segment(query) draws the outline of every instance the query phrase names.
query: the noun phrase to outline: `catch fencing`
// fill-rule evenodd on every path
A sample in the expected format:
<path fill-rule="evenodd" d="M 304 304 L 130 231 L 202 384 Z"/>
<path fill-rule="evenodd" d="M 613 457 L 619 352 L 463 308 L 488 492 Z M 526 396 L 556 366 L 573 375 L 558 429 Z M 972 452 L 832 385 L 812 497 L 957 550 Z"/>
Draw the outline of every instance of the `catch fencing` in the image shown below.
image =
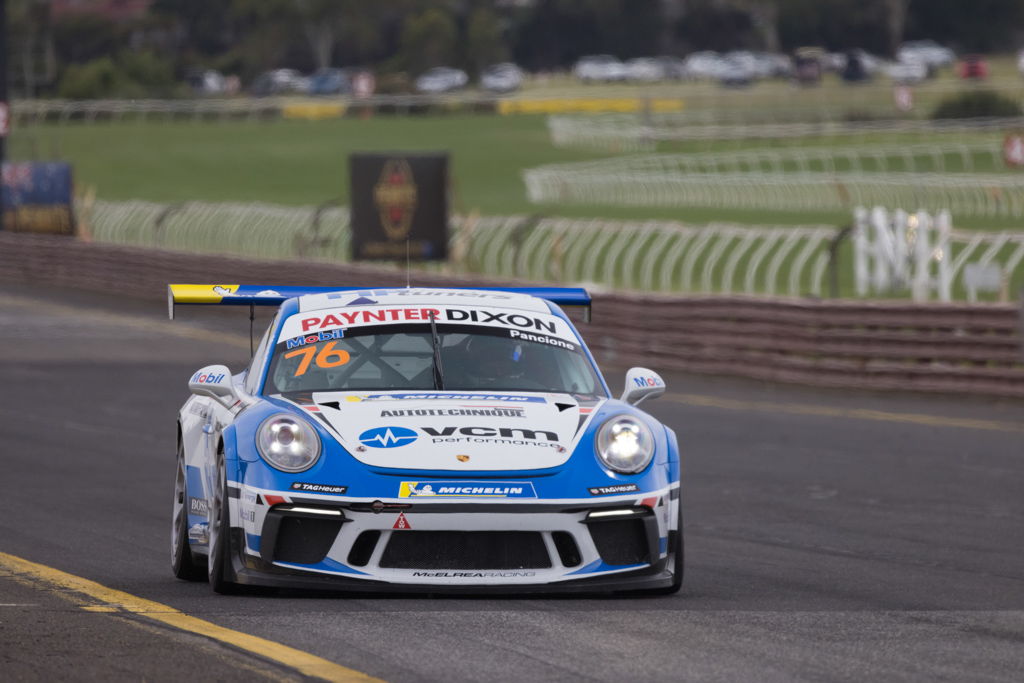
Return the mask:
<path fill-rule="evenodd" d="M 922 211 L 914 213 L 877 207 L 871 210 L 859 207 L 854 213 L 853 235 L 855 284 L 857 296 L 880 295 L 892 296 L 910 291 L 915 301 L 927 301 L 933 298 L 946 302 L 964 298 L 971 303 L 977 301 L 980 294 L 990 294 L 1008 302 L 1014 292 L 1024 286 L 1024 232 L 999 231 L 995 232 L 954 230 L 950 212 L 941 212 L 935 215 Z"/>
<path fill-rule="evenodd" d="M 741 376 L 764 380 L 861 389 L 940 392 L 1024 398 L 1024 339 L 1019 308 L 1008 305 L 911 304 L 892 302 L 854 302 L 736 297 L 684 297 L 598 292 L 594 296 L 593 325 L 581 325 L 581 331 L 605 369 L 642 365 L 659 369 Z M 85 242 L 68 238 L 0 232 L 0 283 L 60 287 L 144 298 L 162 306 L 168 282 L 208 282 L 213 272 L 220 281 L 282 285 L 367 286 L 405 286 L 406 273 L 361 265 L 258 260 Z M 409 279 L 414 286 L 488 286 L 514 283 L 486 277 L 468 278 L 416 270 Z"/>
<path fill-rule="evenodd" d="M 827 272 L 838 231 L 832 226 L 744 226 L 720 223 L 699 226 L 667 221 L 610 221 L 520 216 L 486 217 L 472 215 L 453 218 L 450 227 L 450 264 L 429 267 L 459 273 L 571 283 L 589 283 L 606 288 L 669 292 L 822 295 Z M 249 257 L 347 263 L 350 237 L 348 209 L 329 203 L 316 207 L 290 207 L 262 204 L 189 202 L 169 205 L 140 201 L 118 202 L 99 201 L 78 207 L 91 238 L 97 242 Z"/>

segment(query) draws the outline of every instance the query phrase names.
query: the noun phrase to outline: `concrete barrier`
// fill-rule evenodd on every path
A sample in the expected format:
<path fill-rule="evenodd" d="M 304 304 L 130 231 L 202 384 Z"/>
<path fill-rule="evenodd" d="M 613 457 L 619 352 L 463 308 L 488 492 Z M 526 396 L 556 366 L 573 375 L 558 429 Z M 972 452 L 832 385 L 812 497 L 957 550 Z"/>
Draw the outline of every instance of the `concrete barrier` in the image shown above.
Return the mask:
<path fill-rule="evenodd" d="M 935 392 L 1024 398 L 1024 319 L 1016 306 L 1005 304 L 923 304 L 744 297 L 697 297 L 595 293 L 592 323 L 580 329 L 600 362 L 617 366 L 644 365 L 659 369 L 739 376 L 772 381 L 863 389 Z M 164 302 L 167 282 L 263 283 L 273 285 L 405 286 L 406 274 L 401 270 L 359 265 L 269 261 L 90 243 L 62 237 L 0 233 L 0 283 L 35 284 L 111 293 Z M 409 281 L 415 286 L 480 286 L 512 283 L 413 271 Z"/>

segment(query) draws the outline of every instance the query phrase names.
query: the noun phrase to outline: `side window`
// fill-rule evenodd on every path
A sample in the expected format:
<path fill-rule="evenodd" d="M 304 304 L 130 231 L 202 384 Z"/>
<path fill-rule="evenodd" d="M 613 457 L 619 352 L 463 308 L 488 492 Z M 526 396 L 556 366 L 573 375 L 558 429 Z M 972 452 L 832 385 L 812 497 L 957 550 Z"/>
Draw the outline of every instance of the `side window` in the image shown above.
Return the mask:
<path fill-rule="evenodd" d="M 255 394 L 263 371 L 267 354 L 269 349 L 271 332 L 275 329 L 277 321 L 277 316 L 275 316 L 262 337 L 260 342 L 256 349 L 247 371 L 244 386 L 245 391 L 250 395 Z"/>

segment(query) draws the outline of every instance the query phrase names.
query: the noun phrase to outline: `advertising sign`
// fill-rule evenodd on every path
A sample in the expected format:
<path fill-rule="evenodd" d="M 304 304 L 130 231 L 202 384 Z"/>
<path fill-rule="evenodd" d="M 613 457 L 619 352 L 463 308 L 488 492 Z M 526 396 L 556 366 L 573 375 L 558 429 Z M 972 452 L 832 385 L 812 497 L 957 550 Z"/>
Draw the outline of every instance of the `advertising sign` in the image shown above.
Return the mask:
<path fill-rule="evenodd" d="M 353 260 L 405 260 L 407 255 L 413 261 L 445 260 L 447 256 L 448 232 L 448 203 L 447 199 L 448 157 L 443 153 L 395 153 L 391 154 L 359 153 L 350 156 L 350 193 Z"/>
<path fill-rule="evenodd" d="M 10 231 L 57 234 L 74 234 L 72 173 L 70 164 L 63 162 L 18 162 L 2 164 L 2 182 L 3 228 Z"/>

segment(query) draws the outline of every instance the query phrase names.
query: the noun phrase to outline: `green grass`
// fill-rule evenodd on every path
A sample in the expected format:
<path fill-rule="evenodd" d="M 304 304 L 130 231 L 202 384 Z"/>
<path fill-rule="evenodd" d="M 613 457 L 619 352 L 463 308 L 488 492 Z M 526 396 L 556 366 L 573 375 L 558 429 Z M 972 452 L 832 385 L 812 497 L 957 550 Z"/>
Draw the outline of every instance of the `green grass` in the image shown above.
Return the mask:
<path fill-rule="evenodd" d="M 520 173 L 525 169 L 547 163 L 606 158 L 612 153 L 577 149 L 556 149 L 551 145 L 543 116 L 450 115 L 446 116 L 350 118 L 320 121 L 146 122 L 44 124 L 16 129 L 8 142 L 12 159 L 52 156 L 72 161 L 78 189 L 91 188 L 104 200 L 143 199 L 160 202 L 195 201 L 257 201 L 290 205 L 315 205 L 335 198 L 348 203 L 347 156 L 353 151 L 446 150 L 451 153 L 453 212 L 478 211 L 487 215 L 530 214 L 589 218 L 678 220 L 691 223 L 722 221 L 765 224 L 846 224 L 851 220 L 847 211 L 819 211 L 815 212 L 569 205 L 534 205 L 527 202 Z M 769 146 L 771 141 L 718 142 L 664 145 L 661 151 L 714 151 Z M 958 228 L 1020 228 L 1017 219 L 955 217 Z M 795 141 L 803 145 L 855 144 L 859 141 L 818 139 Z M 890 136 L 874 136 L 865 142 L 884 144 L 899 140 Z"/>

